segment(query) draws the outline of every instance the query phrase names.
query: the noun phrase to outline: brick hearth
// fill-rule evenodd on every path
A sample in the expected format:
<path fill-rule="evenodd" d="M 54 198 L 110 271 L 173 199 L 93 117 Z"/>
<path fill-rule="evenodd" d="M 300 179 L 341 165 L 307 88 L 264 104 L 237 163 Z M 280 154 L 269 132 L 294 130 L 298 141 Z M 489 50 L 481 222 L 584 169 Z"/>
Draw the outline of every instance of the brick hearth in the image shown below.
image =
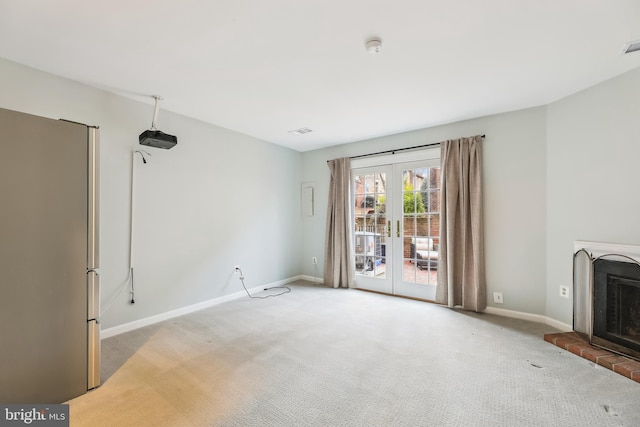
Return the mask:
<path fill-rule="evenodd" d="M 591 345 L 574 332 L 562 333 L 548 334 L 544 335 L 544 340 L 592 362 L 611 370 L 635 381 L 640 383 L 640 362 L 599 348 Z"/>

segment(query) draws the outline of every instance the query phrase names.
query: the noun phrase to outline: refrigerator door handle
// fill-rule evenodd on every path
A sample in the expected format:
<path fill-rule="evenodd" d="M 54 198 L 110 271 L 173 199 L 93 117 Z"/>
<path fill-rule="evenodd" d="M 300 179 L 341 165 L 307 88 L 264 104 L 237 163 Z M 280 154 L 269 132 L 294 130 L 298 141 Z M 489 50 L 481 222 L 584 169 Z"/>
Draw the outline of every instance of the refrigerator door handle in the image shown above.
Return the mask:
<path fill-rule="evenodd" d="M 101 381 L 100 374 L 101 366 L 100 351 L 101 353 L 100 330 L 100 325 L 98 320 L 90 320 L 87 325 L 88 341 L 88 377 L 87 389 L 90 390 L 99 386 Z"/>
<path fill-rule="evenodd" d="M 98 271 L 91 269 L 87 271 L 87 320 L 91 320 L 98 319 L 100 315 L 100 277 Z"/>
<path fill-rule="evenodd" d="M 92 389 L 100 385 L 101 356 L 100 327 L 99 319 L 100 313 L 100 278 L 97 270 L 99 266 L 99 202 L 100 198 L 99 189 L 99 135 L 97 127 L 88 127 L 88 224 L 87 255 L 87 314 L 88 376 L 87 389 Z"/>
<path fill-rule="evenodd" d="M 88 224 L 87 257 L 87 269 L 94 269 L 99 268 L 99 199 L 100 195 L 99 180 L 99 135 L 97 127 L 88 127 Z"/>

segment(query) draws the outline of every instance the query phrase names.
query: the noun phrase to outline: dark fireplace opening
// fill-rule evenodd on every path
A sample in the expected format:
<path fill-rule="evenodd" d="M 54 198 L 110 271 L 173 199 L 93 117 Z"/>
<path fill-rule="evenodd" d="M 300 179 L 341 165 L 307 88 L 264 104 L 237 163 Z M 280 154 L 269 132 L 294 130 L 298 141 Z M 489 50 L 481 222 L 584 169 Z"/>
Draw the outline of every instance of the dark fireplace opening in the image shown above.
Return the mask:
<path fill-rule="evenodd" d="M 640 344 L 640 320 L 637 315 L 640 311 L 640 281 L 632 281 L 622 278 L 611 276 L 607 285 L 607 332 L 619 337 L 624 340 L 632 341 Z"/>
<path fill-rule="evenodd" d="M 599 259 L 594 262 L 593 329 L 593 343 L 597 345 L 635 358 L 640 360 L 640 266 L 634 263 Z"/>

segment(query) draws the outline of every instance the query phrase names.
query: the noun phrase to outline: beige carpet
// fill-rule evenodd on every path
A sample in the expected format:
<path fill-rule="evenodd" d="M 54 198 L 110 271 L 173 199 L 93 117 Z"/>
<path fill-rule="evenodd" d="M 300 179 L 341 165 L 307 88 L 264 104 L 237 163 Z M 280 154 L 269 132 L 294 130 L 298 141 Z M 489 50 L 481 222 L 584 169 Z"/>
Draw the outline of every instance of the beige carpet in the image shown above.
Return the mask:
<path fill-rule="evenodd" d="M 543 334 L 557 331 L 545 325 L 490 315 L 461 312 L 426 303 L 353 290 L 329 289 L 299 281 L 287 295 L 261 300 L 241 299 L 102 341 L 104 385 L 70 402 L 71 426 L 539 426 L 640 426 L 640 384 L 591 363 L 543 341 Z"/>

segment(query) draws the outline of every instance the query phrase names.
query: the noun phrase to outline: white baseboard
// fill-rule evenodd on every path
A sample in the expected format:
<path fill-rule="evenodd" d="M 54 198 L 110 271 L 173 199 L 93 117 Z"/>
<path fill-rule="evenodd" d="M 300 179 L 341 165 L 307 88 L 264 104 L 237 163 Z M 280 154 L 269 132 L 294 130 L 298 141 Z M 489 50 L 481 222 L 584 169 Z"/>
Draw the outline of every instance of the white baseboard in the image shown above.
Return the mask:
<path fill-rule="evenodd" d="M 322 277 L 318 277 L 305 275 L 302 275 L 298 277 L 301 280 L 305 280 L 314 283 L 319 284 L 323 284 L 323 279 Z"/>
<path fill-rule="evenodd" d="M 488 307 L 483 311 L 486 313 L 498 315 L 505 317 L 515 318 L 525 320 L 541 323 L 543 323 L 556 328 L 564 332 L 569 332 L 573 330 L 572 326 L 566 324 L 546 316 L 510 310 L 493 307 Z"/>
<path fill-rule="evenodd" d="M 483 311 L 486 313 L 498 315 L 505 317 L 515 318 L 525 320 L 546 324 L 556 328 L 564 332 L 570 332 L 574 329 L 571 326 L 557 320 L 545 316 L 528 313 L 492 307 L 488 307 Z M 298 277 L 303 280 L 304 280 L 319 284 L 323 284 L 323 278 L 304 275 Z"/>
<path fill-rule="evenodd" d="M 490 314 L 499 315 L 505 317 L 515 318 L 525 320 L 546 324 L 562 331 L 563 332 L 570 332 L 574 329 L 571 326 L 555 319 L 540 315 L 492 307 L 488 307 L 483 311 Z M 305 275 L 299 276 L 300 279 L 319 284 L 323 284 L 323 278 Z"/>
<path fill-rule="evenodd" d="M 159 314 L 130 322 L 106 329 L 101 331 L 101 339 L 112 337 L 124 333 L 173 318 L 194 312 L 246 296 L 244 290 L 230 294 Z M 486 313 L 536 322 L 543 323 L 556 328 L 564 332 L 569 332 L 573 330 L 571 326 L 551 318 L 545 316 L 493 307 L 488 307 L 483 311 Z M 304 280 L 318 284 L 323 284 L 323 278 L 305 275 L 299 275 L 248 289 L 249 293 L 260 292 L 266 288 L 285 285 L 300 280 Z"/>
<path fill-rule="evenodd" d="M 173 318 L 194 312 L 220 304 L 247 296 L 245 290 L 212 299 L 145 318 L 137 320 L 102 330 L 101 331 L 101 339 L 107 338 L 131 331 L 140 328 Z M 278 286 L 282 286 L 298 280 L 309 280 L 304 277 L 299 275 L 278 281 L 247 289 L 249 293 L 260 292 L 267 288 Z"/>

